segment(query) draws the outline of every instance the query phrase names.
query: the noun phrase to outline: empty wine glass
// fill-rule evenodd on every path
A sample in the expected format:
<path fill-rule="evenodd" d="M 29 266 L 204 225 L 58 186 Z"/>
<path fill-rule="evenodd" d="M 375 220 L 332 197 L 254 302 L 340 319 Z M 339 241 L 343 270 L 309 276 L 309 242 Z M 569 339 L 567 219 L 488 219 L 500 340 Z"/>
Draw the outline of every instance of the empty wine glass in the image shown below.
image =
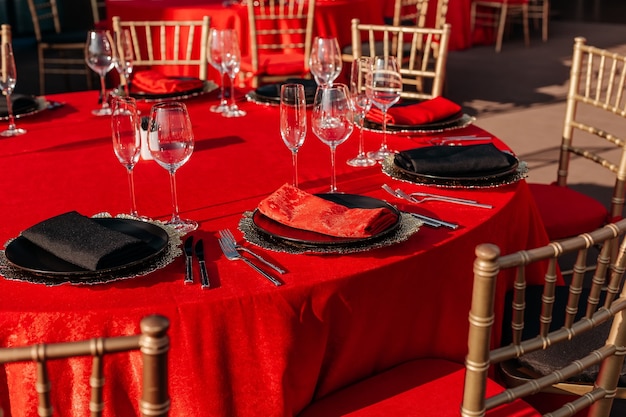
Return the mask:
<path fill-rule="evenodd" d="M 12 104 L 11 96 L 16 84 L 17 74 L 11 42 L 3 41 L 1 45 L 1 58 L 0 89 L 6 97 L 7 105 L 8 122 L 9 122 L 8 128 L 0 133 L 1 136 L 8 137 L 17 136 L 26 133 L 26 129 L 18 128 L 16 127 Z"/>
<path fill-rule="evenodd" d="M 228 110 L 228 105 L 225 94 L 225 81 L 226 73 L 223 65 L 222 64 L 222 55 L 223 47 L 222 34 L 223 30 L 212 28 L 210 31 L 208 48 L 208 52 L 207 54 L 209 63 L 220 73 L 221 80 L 220 91 L 220 101 L 219 105 L 214 105 L 210 107 L 210 112 L 222 113 Z"/>
<path fill-rule="evenodd" d="M 222 44 L 223 48 L 222 53 L 222 65 L 226 74 L 230 77 L 230 99 L 231 103 L 226 111 L 221 114 L 226 117 L 241 117 L 246 115 L 246 112 L 238 108 L 235 98 L 234 90 L 236 77 L 240 70 L 240 65 L 241 57 L 237 33 L 235 30 L 224 30 L 222 33 Z"/>
<path fill-rule="evenodd" d="M 376 164 L 376 160 L 370 157 L 365 153 L 364 148 L 363 129 L 365 116 L 370 109 L 372 104 L 370 99 L 366 93 L 366 80 L 370 73 L 372 62 L 371 57 L 360 57 L 352 62 L 350 81 L 350 96 L 355 112 L 355 117 L 359 124 L 359 144 L 357 156 L 348 160 L 346 164 L 356 167 L 364 167 L 371 166 Z"/>
<path fill-rule="evenodd" d="M 124 91 L 127 96 L 130 94 L 131 80 L 133 69 L 134 55 L 131 35 L 129 29 L 125 29 L 120 32 L 115 32 L 114 41 L 116 51 L 115 62 L 115 67 L 117 71 L 124 80 Z"/>
<path fill-rule="evenodd" d="M 141 148 L 140 125 L 140 119 L 138 115 L 136 102 L 134 98 L 117 96 L 112 99 L 111 108 L 112 111 L 111 122 L 113 146 L 114 152 L 120 163 L 127 169 L 131 203 L 130 215 L 138 217 L 136 204 L 133 171 L 134 166 L 139 160 Z"/>
<path fill-rule="evenodd" d="M 187 162 L 191 156 L 194 148 L 194 138 L 190 119 L 185 104 L 178 102 L 161 102 L 152 106 L 149 125 L 149 134 L 148 138 L 149 148 L 155 161 L 169 172 L 173 215 L 167 223 L 183 234 L 195 230 L 198 226 L 197 222 L 180 218 L 179 214 L 175 174 L 178 168 Z"/>
<path fill-rule="evenodd" d="M 334 86 L 322 85 L 317 88 L 314 103 L 311 122 L 313 133 L 324 143 L 330 147 L 331 155 L 331 181 L 330 192 L 333 193 L 337 191 L 336 181 L 335 158 L 335 151 L 337 146 L 345 141 L 349 137 L 353 130 L 353 113 L 351 104 L 349 98 L 349 93 L 345 85 L 338 84 Z"/>
<path fill-rule="evenodd" d="M 101 108 L 93 110 L 92 114 L 99 116 L 110 115 L 111 111 L 106 96 L 106 89 L 105 76 L 114 66 L 113 42 L 109 32 L 105 30 L 90 30 L 87 37 L 87 41 L 85 49 L 85 57 L 87 65 L 95 72 L 99 75 L 101 87 L 100 96 Z"/>
<path fill-rule="evenodd" d="M 380 109 L 383 113 L 383 137 L 381 146 L 377 151 L 368 153 L 368 156 L 379 161 L 384 159 L 393 152 L 387 148 L 387 110 L 394 104 L 399 101 L 402 90 L 402 78 L 398 68 L 396 58 L 392 56 L 378 56 L 373 58 L 371 74 L 367 79 L 366 86 L 366 93 L 374 105 Z"/>
<path fill-rule="evenodd" d="M 311 54 L 309 60 L 309 64 L 310 70 L 314 77 L 318 85 L 332 85 L 334 81 L 339 75 L 341 71 L 342 65 L 341 53 L 338 42 L 336 38 L 332 38 L 316 37 L 311 48 Z"/>
<path fill-rule="evenodd" d="M 307 128 L 306 113 L 306 100 L 304 86 L 301 84 L 289 83 L 281 86 L 280 97 L 280 128 L 281 136 L 285 144 L 292 153 L 293 177 L 293 185 L 298 188 L 297 159 L 297 152 L 304 142 L 306 135 Z"/>

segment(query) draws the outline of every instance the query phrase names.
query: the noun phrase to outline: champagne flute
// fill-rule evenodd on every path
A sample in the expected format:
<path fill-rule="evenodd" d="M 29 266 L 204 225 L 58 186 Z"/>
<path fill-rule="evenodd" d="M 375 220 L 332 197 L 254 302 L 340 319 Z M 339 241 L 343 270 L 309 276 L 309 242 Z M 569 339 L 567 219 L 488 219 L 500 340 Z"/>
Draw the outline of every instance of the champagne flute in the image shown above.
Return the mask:
<path fill-rule="evenodd" d="M 331 178 L 330 193 L 337 192 L 335 162 L 335 151 L 337 146 L 345 141 L 349 137 L 353 130 L 353 113 L 351 104 L 349 98 L 349 93 L 345 85 L 338 84 L 334 86 L 322 85 L 318 87 L 315 96 L 311 122 L 313 133 L 324 143 L 330 147 L 331 155 Z"/>
<path fill-rule="evenodd" d="M 116 32 L 114 37 L 115 43 L 114 43 L 116 51 L 115 66 L 116 70 L 124 80 L 124 89 L 126 96 L 130 95 L 131 80 L 133 69 L 134 55 L 131 35 L 129 29 L 125 29 L 120 32 Z"/>
<path fill-rule="evenodd" d="M 110 115 L 111 111 L 106 96 L 106 91 L 105 76 L 114 66 L 113 42 L 108 31 L 104 30 L 89 30 L 87 37 L 87 41 L 85 49 L 85 57 L 87 65 L 95 72 L 99 75 L 101 87 L 101 108 L 93 110 L 92 114 L 99 116 Z"/>
<path fill-rule="evenodd" d="M 8 137 L 17 136 L 26 133 L 26 129 L 18 128 L 16 127 L 11 98 L 12 93 L 15 87 L 17 78 L 17 72 L 14 59 L 12 47 L 11 43 L 7 41 L 2 43 L 1 47 L 2 49 L 1 54 L 2 64 L 0 70 L 0 89 L 6 97 L 8 118 L 9 123 L 8 128 L 0 133 L 1 136 Z"/>
<path fill-rule="evenodd" d="M 226 117 L 241 117 L 246 115 L 246 112 L 238 108 L 236 103 L 234 90 L 235 84 L 235 79 L 240 70 L 240 65 L 241 57 L 238 40 L 237 33 L 234 29 L 230 29 L 222 31 L 222 65 L 226 74 L 230 77 L 230 97 L 231 103 L 226 111 L 221 114 Z"/>
<path fill-rule="evenodd" d="M 359 126 L 359 146 L 357 156 L 348 160 L 347 164 L 354 167 L 364 167 L 376 165 L 376 160 L 368 156 L 364 151 L 364 141 L 363 136 L 364 120 L 367 113 L 370 110 L 372 103 L 365 90 L 366 80 L 370 73 L 372 62 L 371 57 L 360 57 L 352 62 L 350 82 L 350 97 L 356 113 L 354 117 L 358 120 Z"/>
<path fill-rule="evenodd" d="M 175 174 L 178 169 L 190 159 L 194 146 L 194 138 L 190 119 L 185 104 L 178 102 L 161 102 L 152 106 L 149 125 L 149 134 L 148 138 L 149 148 L 154 159 L 158 164 L 169 172 L 172 203 L 172 218 L 165 223 L 184 234 L 195 230 L 198 226 L 197 222 L 180 218 L 179 214 Z"/>
<path fill-rule="evenodd" d="M 292 153 L 293 177 L 293 185 L 298 188 L 297 161 L 297 152 L 304 142 L 306 135 L 307 128 L 306 113 L 306 100 L 304 86 L 301 84 L 290 83 L 281 85 L 280 98 L 280 128 L 281 136 L 285 144 Z"/>
<path fill-rule="evenodd" d="M 133 169 L 135 165 L 139 160 L 141 148 L 140 125 L 140 120 L 137 111 L 137 107 L 135 99 L 131 97 L 125 97 L 117 96 L 113 98 L 111 106 L 112 113 L 111 122 L 113 145 L 114 152 L 120 163 L 127 169 L 131 203 L 130 214 L 139 218 L 136 205 Z"/>
<path fill-rule="evenodd" d="M 225 94 L 225 81 L 226 73 L 222 63 L 222 53 L 223 47 L 222 34 L 223 30 L 212 28 L 210 31 L 208 49 L 208 54 L 207 54 L 209 63 L 220 73 L 221 80 L 220 91 L 220 104 L 211 106 L 209 111 L 217 113 L 222 113 L 228 110 L 228 105 Z"/>
<path fill-rule="evenodd" d="M 310 70 L 314 77 L 318 85 L 332 85 L 334 81 L 339 75 L 341 71 L 342 65 L 341 53 L 338 42 L 336 38 L 332 38 L 316 37 L 312 45 L 309 61 Z"/>
<path fill-rule="evenodd" d="M 378 56 L 373 58 L 372 65 L 371 76 L 367 77 L 366 88 L 366 93 L 374 105 L 380 109 L 383 113 L 383 137 L 381 147 L 376 151 L 368 153 L 368 156 L 378 161 L 382 161 L 393 152 L 387 148 L 387 110 L 394 104 L 399 101 L 402 88 L 402 78 L 398 68 L 396 58 L 392 56 Z"/>

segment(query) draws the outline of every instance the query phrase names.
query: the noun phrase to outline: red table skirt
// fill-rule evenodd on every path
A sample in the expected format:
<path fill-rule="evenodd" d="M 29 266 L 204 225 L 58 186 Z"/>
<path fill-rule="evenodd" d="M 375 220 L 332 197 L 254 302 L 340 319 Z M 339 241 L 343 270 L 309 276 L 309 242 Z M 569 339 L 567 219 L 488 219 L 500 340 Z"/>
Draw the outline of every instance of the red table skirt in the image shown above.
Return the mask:
<path fill-rule="evenodd" d="M 461 363 L 465 356 L 475 245 L 485 242 L 496 243 L 505 253 L 546 243 L 548 239 L 525 181 L 490 189 L 437 190 L 444 193 L 495 205 L 491 210 L 433 202 L 411 208 L 461 224 L 459 230 L 423 228 L 405 243 L 355 254 L 299 255 L 259 250 L 289 271 L 278 289 L 242 263 L 225 260 L 216 241 L 219 229 L 230 228 L 241 239 L 237 226 L 243 212 L 254 209 L 259 201 L 291 179 L 291 155 L 280 139 L 277 108 L 240 102 L 248 116 L 230 120 L 207 110 L 218 101 L 214 93 L 187 101 L 197 142 L 191 159 L 177 173 L 179 204 L 182 216 L 196 219 L 200 226 L 193 236 L 204 239 L 208 267 L 214 288 L 207 290 L 183 283 L 184 259 L 178 257 L 172 264 L 146 276 L 100 285 L 62 285 L 50 287 L 0 278 L 0 346 L 136 333 L 141 316 L 160 312 L 171 320 L 170 382 L 171 416 L 292 416 L 312 400 L 373 373 L 413 358 L 439 357 Z M 129 211 L 129 201 L 126 172 L 112 153 L 109 119 L 92 116 L 89 111 L 97 105 L 97 91 L 51 96 L 65 106 L 18 120 L 18 125 L 28 130 L 26 135 L 0 141 L 0 151 L 4 173 L 0 178 L 2 194 L 0 239 L 5 242 L 36 222 L 73 209 L 90 216 L 103 211 L 115 214 Z M 382 173 L 380 167 L 352 168 L 343 162 L 357 153 L 358 131 L 336 151 L 339 191 L 371 196 L 401 203 L 381 190 L 383 182 L 412 192 L 431 188 L 399 182 Z M 117 355 L 107 362 L 107 415 L 127 416 L 136 408 L 139 369 L 138 356 Z M 168 173 L 152 161 L 140 161 L 134 170 L 139 213 L 157 219 L 167 219 L 171 211 Z M 36 416 L 36 391 L 25 388 L 34 378 L 33 366 L 16 364 L 0 368 L 0 403 L 7 416 Z M 88 408 L 86 381 L 90 365 L 79 358 L 68 369 L 54 363 L 52 373 L 62 369 L 62 376 L 54 376 L 54 405 L 65 416 L 85 416 Z M 310 132 L 299 154 L 300 187 L 309 192 L 326 192 L 329 186 L 330 150 Z M 425 145 L 430 137 L 389 136 L 389 145 L 396 150 Z M 366 131 L 366 149 L 377 149 L 382 135 Z M 498 292 L 498 311 L 513 277 L 504 277 Z M 472 125 L 453 134 L 487 134 Z M 70 407 L 69 402 L 78 398 L 81 404 Z M 494 332 L 499 333 L 500 314 Z"/>

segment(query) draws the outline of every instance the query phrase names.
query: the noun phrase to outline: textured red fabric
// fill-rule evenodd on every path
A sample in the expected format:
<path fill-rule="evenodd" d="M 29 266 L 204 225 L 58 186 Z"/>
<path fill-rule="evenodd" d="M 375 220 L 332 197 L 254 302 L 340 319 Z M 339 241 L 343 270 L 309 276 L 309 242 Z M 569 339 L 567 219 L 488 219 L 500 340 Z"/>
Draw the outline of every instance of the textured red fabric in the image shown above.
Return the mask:
<path fill-rule="evenodd" d="M 544 184 L 530 183 L 529 187 L 537 205 L 550 240 L 560 239 L 573 236 L 596 229 L 609 222 L 609 213 L 606 207 L 597 200 L 589 196 L 569 188 L 552 184 Z"/>
<path fill-rule="evenodd" d="M 271 219 L 288 226 L 333 236 L 356 238 L 373 236 L 385 230 L 397 221 L 398 215 L 387 208 L 365 209 L 351 208 L 332 202 L 299 189 L 289 184 L 285 184 L 258 204 L 259 211 Z"/>
<path fill-rule="evenodd" d="M 301 53 L 285 53 L 279 52 L 259 51 L 258 61 L 259 69 L 258 73 L 276 75 L 300 74 L 305 75 L 307 71 L 304 65 L 304 55 Z M 250 57 L 243 57 L 241 63 L 241 71 L 253 72 Z"/>
<path fill-rule="evenodd" d="M 406 125 L 417 125 L 442 120 L 458 113 L 462 110 L 461 106 L 441 96 L 415 104 L 404 106 L 395 106 L 387 110 L 387 123 Z M 378 123 L 382 123 L 384 119 L 384 113 L 378 108 L 373 105 L 366 117 L 370 120 Z"/>
<path fill-rule="evenodd" d="M 456 417 L 460 415 L 464 381 L 464 366 L 457 363 L 435 359 L 420 359 L 402 364 L 384 372 L 359 382 L 312 403 L 297 417 L 338 417 L 342 416 L 359 417 L 387 417 L 391 416 L 414 417 L 432 416 L 443 417 Z M 529 417 L 542 415 L 520 399 L 509 404 L 497 408 L 487 413 L 488 417 Z M 488 396 L 500 392 L 504 389 L 493 381 L 488 379 L 486 390 Z"/>
<path fill-rule="evenodd" d="M 280 139 L 278 108 L 240 102 L 247 117 L 230 119 L 206 111 L 219 100 L 213 93 L 186 100 L 196 139 L 193 156 L 176 173 L 180 215 L 200 222 L 193 238 L 203 238 L 212 288 L 207 290 L 183 283 L 185 264 L 182 256 L 166 267 L 144 276 L 102 285 L 62 285 L 50 287 L 0 278 L 0 346 L 136 333 L 141 316 L 157 312 L 171 319 L 170 381 L 171 417 L 206 416 L 293 416 L 314 400 L 369 376 L 415 358 L 437 357 L 462 363 L 467 351 L 467 332 L 473 275 L 474 247 L 483 241 L 499 245 L 504 253 L 548 243 L 541 219 L 525 182 L 487 189 L 436 189 L 441 194 L 477 200 L 495 206 L 489 210 L 436 202 L 414 205 L 392 197 L 380 188 L 384 182 L 411 191 L 427 191 L 431 188 L 392 180 L 378 166 L 360 169 L 337 163 L 338 190 L 387 200 L 402 208 L 460 223 L 458 230 L 424 228 L 402 244 L 354 254 L 300 255 L 256 249 L 289 272 L 279 278 L 286 284 L 277 288 L 241 262 L 230 262 L 222 255 L 216 239 L 219 230 L 229 228 L 242 241 L 238 226 L 242 216 L 292 177 L 291 155 Z M 112 150 L 109 118 L 92 116 L 91 110 L 97 106 L 97 91 L 52 95 L 46 99 L 66 103 L 63 107 L 20 119 L 19 125 L 29 132 L 18 140 L 0 141 L 3 169 L 11 175 L 1 175 L 0 242 L 6 242 L 37 222 L 72 209 L 89 216 L 105 211 L 114 214 L 129 212 L 127 172 L 116 159 Z M 104 416 L 135 416 L 140 375 L 138 357 L 119 354 L 104 362 L 109 371 L 105 391 L 108 408 Z M 53 405 L 65 417 L 88 416 L 88 390 L 89 359 L 78 359 L 68 367 L 56 362 L 50 366 L 54 372 Z M 155 219 L 168 220 L 172 212 L 168 172 L 154 162 L 142 160 L 134 168 L 138 213 Z M 36 392 L 28 385 L 35 377 L 32 365 L 17 364 L 0 368 L 0 403 L 7 417 L 36 417 Z M 310 193 L 328 192 L 330 165 L 328 147 L 310 133 L 298 155 L 299 187 Z M 499 340 L 505 291 L 513 286 L 514 273 L 501 276 L 496 295 L 494 340 Z M 424 137 L 388 136 L 389 146 L 402 151 L 426 143 Z M 337 161 L 347 160 L 358 152 L 358 140 L 349 140 L 337 149 Z M 472 126 L 454 131 L 454 135 L 486 135 L 478 126 Z M 528 272 L 529 284 L 542 282 L 538 270 Z M 365 140 L 378 144 L 379 134 L 365 131 Z M 498 147 L 507 148 L 501 141 L 493 139 Z"/>
<path fill-rule="evenodd" d="M 143 71 L 139 71 L 134 74 L 132 80 L 132 87 L 134 91 L 139 91 L 156 94 L 160 94 L 182 92 L 187 92 L 193 90 L 200 89 L 204 86 L 204 82 L 199 79 L 190 78 L 186 77 L 182 78 L 173 77 L 164 75 L 158 71 L 152 70 L 145 70 Z"/>

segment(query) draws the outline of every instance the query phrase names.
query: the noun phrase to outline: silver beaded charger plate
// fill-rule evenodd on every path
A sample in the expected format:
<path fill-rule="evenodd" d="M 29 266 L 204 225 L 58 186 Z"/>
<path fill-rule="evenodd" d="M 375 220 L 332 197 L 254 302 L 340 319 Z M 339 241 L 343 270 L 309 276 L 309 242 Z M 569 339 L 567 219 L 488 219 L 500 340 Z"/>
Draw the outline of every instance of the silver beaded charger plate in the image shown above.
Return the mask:
<path fill-rule="evenodd" d="M 325 245 L 321 246 L 277 238 L 266 233 L 257 227 L 253 219 L 253 212 L 249 211 L 244 213 L 239 223 L 239 229 L 244 235 L 246 241 L 265 249 L 277 252 L 281 252 L 295 254 L 302 254 L 306 253 L 315 254 L 331 254 L 335 253 L 344 254 L 362 252 L 393 245 L 408 240 L 411 236 L 417 232 L 423 223 L 418 219 L 406 213 L 400 213 L 399 224 L 391 233 L 386 234 L 378 239 L 339 244 L 335 245 Z"/>
<path fill-rule="evenodd" d="M 141 102 L 149 103 L 154 102 L 183 100 L 207 94 L 212 92 L 218 89 L 218 85 L 214 82 L 210 80 L 204 80 L 204 84 L 203 88 L 194 89 L 180 92 L 166 93 L 159 94 L 143 92 L 133 92 L 131 83 L 131 89 L 130 96 Z M 126 94 L 123 86 L 120 86 L 112 91 L 112 94 L 118 96 L 126 96 Z"/>
<path fill-rule="evenodd" d="M 8 260 L 4 250 L 0 252 L 0 273 L 5 279 L 18 281 L 22 281 L 50 286 L 65 284 L 75 284 L 92 285 L 133 278 L 146 275 L 166 266 L 183 253 L 180 247 L 182 241 L 178 231 L 158 221 L 147 221 L 148 224 L 161 229 L 167 234 L 167 240 L 165 248 L 146 262 L 135 264 L 124 268 L 83 274 L 69 273 L 65 275 L 56 273 L 52 275 L 34 273 L 26 269 L 17 267 Z M 134 216 L 124 215 L 119 215 L 114 218 L 136 220 Z M 93 217 L 102 219 L 111 218 L 108 213 L 102 213 Z M 5 245 L 6 248 L 12 241 L 8 241 Z"/>
<path fill-rule="evenodd" d="M 34 97 L 33 105 L 29 107 L 23 111 L 17 112 L 14 114 L 15 119 L 19 119 L 37 114 L 52 107 L 50 103 L 43 97 Z M 0 121 L 8 121 L 8 116 L 5 111 L 3 114 L 0 114 Z"/>
<path fill-rule="evenodd" d="M 469 126 L 475 121 L 474 117 L 464 113 L 442 120 L 426 124 L 416 125 L 403 125 L 387 124 L 387 133 L 392 134 L 426 134 L 439 133 L 462 128 Z M 364 130 L 380 133 L 384 132 L 382 124 L 366 119 L 364 121 Z"/>
<path fill-rule="evenodd" d="M 527 177 L 528 171 L 527 164 L 523 161 L 519 161 L 516 169 L 503 175 L 487 176 L 484 178 L 477 177 L 463 178 L 451 178 L 433 177 L 424 175 L 414 174 L 400 168 L 394 163 L 394 153 L 386 157 L 382 162 L 382 172 L 391 177 L 402 181 L 417 184 L 446 188 L 492 188 L 515 183 Z"/>

